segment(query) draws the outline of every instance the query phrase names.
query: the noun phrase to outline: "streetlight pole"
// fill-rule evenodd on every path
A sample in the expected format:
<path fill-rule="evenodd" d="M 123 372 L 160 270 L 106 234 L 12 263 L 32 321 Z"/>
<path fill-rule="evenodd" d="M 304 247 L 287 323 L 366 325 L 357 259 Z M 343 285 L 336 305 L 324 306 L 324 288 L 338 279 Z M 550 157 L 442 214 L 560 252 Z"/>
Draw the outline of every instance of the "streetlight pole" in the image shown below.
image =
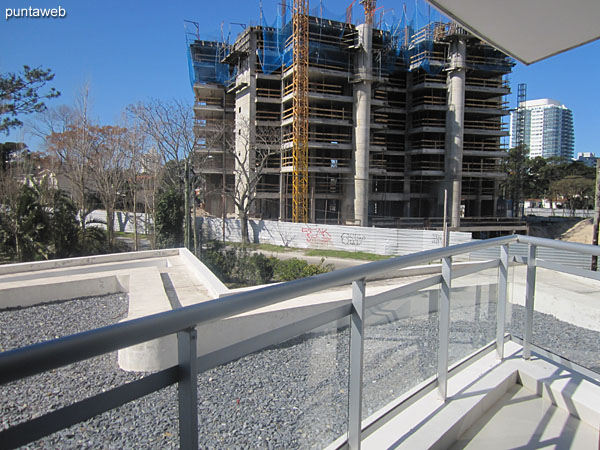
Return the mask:
<path fill-rule="evenodd" d="M 600 212 L 600 157 L 596 161 L 596 176 L 595 199 L 595 212 L 593 224 L 592 245 L 598 245 L 599 241 L 599 234 Z M 598 267 L 598 256 L 592 256 L 591 271 L 597 271 Z"/>
<path fill-rule="evenodd" d="M 189 235 L 190 233 L 190 224 L 189 217 L 190 213 L 189 204 L 189 156 L 185 158 L 184 169 L 184 209 L 185 213 L 184 218 L 184 246 L 189 249 L 190 245 Z"/>

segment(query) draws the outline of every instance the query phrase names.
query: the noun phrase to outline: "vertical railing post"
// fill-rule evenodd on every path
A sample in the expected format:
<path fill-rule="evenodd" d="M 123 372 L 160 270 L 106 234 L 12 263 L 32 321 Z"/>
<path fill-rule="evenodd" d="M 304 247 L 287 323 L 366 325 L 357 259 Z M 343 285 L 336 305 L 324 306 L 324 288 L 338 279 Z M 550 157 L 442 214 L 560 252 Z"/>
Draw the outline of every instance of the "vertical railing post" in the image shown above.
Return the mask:
<path fill-rule="evenodd" d="M 366 283 L 364 279 L 353 281 L 352 288 L 352 303 L 351 322 L 350 345 L 349 389 L 348 412 L 348 445 L 350 449 L 360 449 L 361 443 L 361 425 L 362 403 L 363 369 L 364 331 L 365 307 L 365 291 Z"/>
<path fill-rule="evenodd" d="M 178 386 L 179 414 L 179 427 L 180 449 L 198 449 L 198 427 L 197 384 L 197 332 L 195 328 L 190 328 L 177 333 L 178 349 L 178 362 L 180 372 Z"/>
<path fill-rule="evenodd" d="M 536 277 L 536 253 L 537 247 L 529 243 L 527 265 L 526 291 L 525 306 L 524 342 L 523 345 L 523 359 L 530 359 L 531 355 L 532 332 L 533 328 L 533 321 L 534 301 Z"/>
<path fill-rule="evenodd" d="M 450 318 L 451 283 L 452 279 L 452 261 L 451 257 L 442 258 L 442 274 L 441 293 L 439 305 L 439 332 L 438 365 L 437 377 L 438 381 L 438 388 L 441 398 L 445 401 L 447 397 L 448 362 L 449 342 Z"/>
<path fill-rule="evenodd" d="M 504 359 L 504 341 L 507 301 L 508 279 L 509 257 L 509 244 L 501 245 L 501 252 L 498 279 L 499 286 L 497 304 L 497 322 L 496 345 L 497 354 L 500 359 Z"/>

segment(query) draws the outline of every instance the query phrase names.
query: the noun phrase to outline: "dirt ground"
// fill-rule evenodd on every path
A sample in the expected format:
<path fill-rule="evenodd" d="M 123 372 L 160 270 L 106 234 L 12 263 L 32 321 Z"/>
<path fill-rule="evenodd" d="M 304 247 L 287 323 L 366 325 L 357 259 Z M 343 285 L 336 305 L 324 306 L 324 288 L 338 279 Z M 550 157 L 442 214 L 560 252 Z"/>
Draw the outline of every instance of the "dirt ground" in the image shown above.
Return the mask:
<path fill-rule="evenodd" d="M 592 239 L 593 223 L 592 219 L 586 219 L 580 221 L 570 228 L 565 232 L 561 235 L 560 239 L 565 241 L 583 243 L 588 244 L 592 244 Z"/>
<path fill-rule="evenodd" d="M 557 239 L 572 242 L 591 244 L 592 242 L 592 234 L 593 224 L 592 219 L 572 219 L 559 222 L 538 224 L 534 224 L 530 225 L 530 235 L 540 237 L 552 239 Z"/>

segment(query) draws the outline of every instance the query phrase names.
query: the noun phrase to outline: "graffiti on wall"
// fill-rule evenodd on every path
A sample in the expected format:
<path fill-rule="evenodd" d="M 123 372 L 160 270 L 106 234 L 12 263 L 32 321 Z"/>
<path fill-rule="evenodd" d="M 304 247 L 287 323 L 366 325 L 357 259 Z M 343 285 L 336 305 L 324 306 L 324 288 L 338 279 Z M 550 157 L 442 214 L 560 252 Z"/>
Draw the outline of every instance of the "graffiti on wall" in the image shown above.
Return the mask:
<path fill-rule="evenodd" d="M 366 237 L 366 236 L 361 234 L 355 233 L 342 233 L 341 236 L 341 241 L 343 245 L 350 246 L 358 246 L 362 244 Z"/>
<path fill-rule="evenodd" d="M 443 233 L 436 231 L 414 230 L 404 230 L 400 240 L 394 230 L 371 228 L 360 229 L 339 225 L 299 224 L 284 222 L 263 221 L 252 224 L 256 242 L 302 248 L 322 248 L 354 251 L 361 250 L 381 254 L 405 254 L 426 249 L 442 247 Z M 207 239 L 222 239 L 221 220 L 216 218 L 202 217 L 202 228 Z M 227 219 L 226 224 L 226 239 L 237 242 L 241 240 L 239 219 Z M 451 232 L 452 243 L 461 243 L 470 241 L 471 237 L 470 233 L 463 233 Z"/>
<path fill-rule="evenodd" d="M 432 235 L 431 240 L 432 244 L 433 244 L 437 246 L 441 246 L 443 243 L 443 238 L 442 234 L 437 234 L 437 233 Z"/>
<path fill-rule="evenodd" d="M 307 245 L 312 246 L 327 246 L 331 244 L 332 238 L 326 228 L 319 228 L 303 227 L 302 231 L 305 235 Z"/>

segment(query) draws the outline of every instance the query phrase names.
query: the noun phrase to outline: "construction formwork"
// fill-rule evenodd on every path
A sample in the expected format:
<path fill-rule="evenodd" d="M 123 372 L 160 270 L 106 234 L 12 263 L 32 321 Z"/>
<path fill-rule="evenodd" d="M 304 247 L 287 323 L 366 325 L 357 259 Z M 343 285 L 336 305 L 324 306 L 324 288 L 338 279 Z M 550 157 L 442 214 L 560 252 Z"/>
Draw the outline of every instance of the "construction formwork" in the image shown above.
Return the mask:
<path fill-rule="evenodd" d="M 500 182 L 505 176 L 501 169 L 501 160 L 506 154 L 502 142 L 507 133 L 503 117 L 508 114 L 505 97 L 510 91 L 506 77 L 513 64 L 510 59 L 453 24 L 441 21 L 431 21 L 419 26 L 403 14 L 397 19 L 376 21 L 371 31 L 371 70 L 366 75 L 357 55 L 361 51 L 360 26 L 349 22 L 349 17 L 325 18 L 322 11 L 312 11 L 309 19 L 308 220 L 317 223 L 393 224 L 395 219 L 405 217 L 441 217 L 443 192 L 448 186 L 448 127 L 450 54 L 453 42 L 464 41 L 466 46 L 461 155 L 459 172 L 461 213 L 465 216 L 496 216 Z M 270 157 L 257 186 L 254 214 L 266 219 L 291 220 L 292 214 L 293 182 L 293 49 L 291 20 L 288 7 L 273 23 L 248 27 L 231 43 L 195 39 L 189 44 L 192 80 L 196 97 L 196 116 L 199 121 L 219 118 L 209 107 L 208 102 L 220 102 L 218 111 L 224 121 L 235 122 L 241 118 L 252 128 L 254 137 L 268 129 L 280 134 L 281 152 Z M 370 89 L 368 139 L 368 187 L 366 192 L 356 192 L 357 85 L 366 80 Z M 368 220 L 363 223 L 356 222 L 355 201 L 357 195 L 364 195 L 368 205 Z M 232 183 L 234 170 L 225 168 L 214 188 L 215 193 L 222 182 Z M 222 210 L 207 202 L 207 210 L 217 216 Z M 216 167 L 205 170 L 207 176 L 215 176 Z"/>

